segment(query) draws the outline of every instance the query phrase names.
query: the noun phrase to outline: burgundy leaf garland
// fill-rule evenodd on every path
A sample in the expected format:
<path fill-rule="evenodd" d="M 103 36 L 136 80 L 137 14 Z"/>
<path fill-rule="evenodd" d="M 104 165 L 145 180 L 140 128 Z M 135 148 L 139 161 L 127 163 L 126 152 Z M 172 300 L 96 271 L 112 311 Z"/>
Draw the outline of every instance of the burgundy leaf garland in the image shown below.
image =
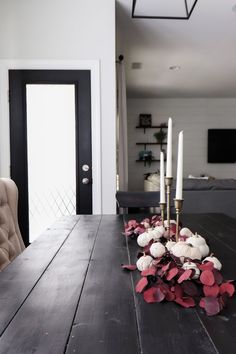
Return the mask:
<path fill-rule="evenodd" d="M 208 316 L 213 316 L 218 314 L 226 305 L 227 299 L 235 294 L 235 288 L 232 280 L 225 281 L 220 271 L 214 268 L 214 265 L 212 261 L 202 262 L 198 260 L 191 260 L 191 265 L 194 263 L 195 268 L 187 268 L 183 269 L 183 259 L 176 257 L 166 249 L 165 254 L 157 258 L 153 257 L 153 261 L 150 267 L 141 271 L 141 278 L 136 285 L 135 289 L 137 293 L 142 293 L 145 302 L 150 303 L 156 303 L 164 301 L 172 301 L 185 308 L 190 308 L 198 305 L 203 308 Z M 148 218 L 139 223 L 135 220 L 130 220 L 125 226 L 125 230 L 124 235 L 133 238 L 137 238 L 141 233 L 145 232 L 149 228 L 153 228 L 163 225 L 160 216 L 155 216 Z M 149 250 L 153 240 L 149 245 L 142 249 L 143 253 L 139 252 L 138 257 L 143 256 L 143 254 L 150 254 Z M 122 269 L 133 271 L 137 269 L 137 265 L 122 265 Z M 171 230 L 170 237 L 174 236 L 176 224 L 171 224 Z M 160 241 L 165 245 L 167 241 L 166 231 Z M 190 260 L 184 258 L 184 261 L 190 264 Z M 196 269 L 198 273 L 200 276 L 196 276 Z"/>

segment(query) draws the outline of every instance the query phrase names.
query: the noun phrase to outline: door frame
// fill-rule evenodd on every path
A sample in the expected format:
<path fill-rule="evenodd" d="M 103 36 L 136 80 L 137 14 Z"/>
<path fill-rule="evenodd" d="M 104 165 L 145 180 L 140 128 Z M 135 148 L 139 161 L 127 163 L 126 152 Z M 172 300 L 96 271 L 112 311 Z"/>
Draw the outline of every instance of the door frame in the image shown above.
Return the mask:
<path fill-rule="evenodd" d="M 102 204 L 101 169 L 101 100 L 100 77 L 100 60 L 0 60 L 0 144 L 0 177 L 10 177 L 10 139 L 9 116 L 9 103 L 8 101 L 9 89 L 8 70 L 14 69 L 19 70 L 90 70 L 91 75 L 91 126 L 92 148 L 93 183 L 93 190 L 92 194 L 93 204 L 93 214 L 102 214 Z"/>

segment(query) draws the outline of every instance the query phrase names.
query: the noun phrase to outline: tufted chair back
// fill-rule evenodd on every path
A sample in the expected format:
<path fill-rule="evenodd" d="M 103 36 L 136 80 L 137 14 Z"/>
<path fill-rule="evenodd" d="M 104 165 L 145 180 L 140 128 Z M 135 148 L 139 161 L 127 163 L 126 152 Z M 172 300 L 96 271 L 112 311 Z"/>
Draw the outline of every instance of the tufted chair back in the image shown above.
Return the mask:
<path fill-rule="evenodd" d="M 25 247 L 22 238 L 19 228 L 17 215 L 18 197 L 18 190 L 15 183 L 11 179 L 5 178 L 0 178 L 0 270 L 7 266 L 13 259 L 23 251 Z"/>

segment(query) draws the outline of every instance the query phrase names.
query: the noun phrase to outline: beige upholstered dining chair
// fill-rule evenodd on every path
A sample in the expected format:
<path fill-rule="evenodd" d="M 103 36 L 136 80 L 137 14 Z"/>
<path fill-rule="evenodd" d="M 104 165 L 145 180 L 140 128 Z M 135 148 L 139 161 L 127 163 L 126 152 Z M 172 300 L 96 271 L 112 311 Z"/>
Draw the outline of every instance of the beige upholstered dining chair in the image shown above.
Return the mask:
<path fill-rule="evenodd" d="M 18 190 L 16 185 L 11 179 L 5 178 L 0 178 L 0 271 L 4 268 L 17 256 L 23 251 L 25 247 L 23 242 L 18 223 L 17 211 L 18 203 Z"/>

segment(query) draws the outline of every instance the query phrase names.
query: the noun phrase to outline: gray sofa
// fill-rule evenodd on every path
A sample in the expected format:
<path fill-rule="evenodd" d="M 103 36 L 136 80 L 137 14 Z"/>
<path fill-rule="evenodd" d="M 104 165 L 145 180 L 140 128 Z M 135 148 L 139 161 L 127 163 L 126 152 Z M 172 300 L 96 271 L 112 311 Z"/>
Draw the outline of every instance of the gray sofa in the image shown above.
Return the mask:
<path fill-rule="evenodd" d="M 183 212 L 188 213 L 223 213 L 236 219 L 236 179 L 217 179 L 213 180 L 193 179 L 184 179 L 183 188 L 183 195 L 184 201 L 183 208 Z M 174 189 L 172 192 L 174 193 Z"/>

